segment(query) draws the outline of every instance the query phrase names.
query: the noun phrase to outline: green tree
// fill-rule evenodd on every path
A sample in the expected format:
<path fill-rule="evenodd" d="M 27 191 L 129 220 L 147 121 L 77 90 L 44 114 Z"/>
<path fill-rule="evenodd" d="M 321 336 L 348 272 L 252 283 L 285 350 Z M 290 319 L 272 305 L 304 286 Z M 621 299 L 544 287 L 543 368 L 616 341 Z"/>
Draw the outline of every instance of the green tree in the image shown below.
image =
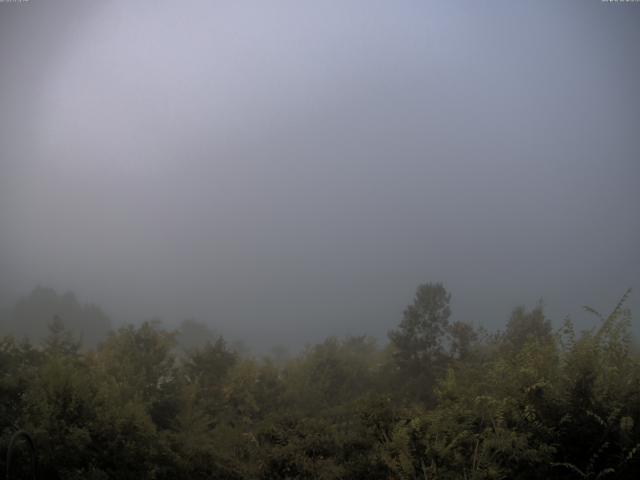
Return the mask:
<path fill-rule="evenodd" d="M 460 321 L 456 321 L 451 324 L 449 328 L 450 342 L 450 353 L 452 357 L 463 360 L 470 354 L 474 343 L 478 340 L 478 335 L 471 324 Z"/>
<path fill-rule="evenodd" d="M 180 381 L 173 352 L 175 345 L 175 334 L 160 329 L 156 323 L 145 322 L 138 327 L 125 326 L 109 336 L 97 353 L 96 365 L 104 375 L 117 383 L 132 397 L 140 397 L 157 426 L 164 429 L 170 428 L 177 414 L 180 401 Z"/>
<path fill-rule="evenodd" d="M 44 351 L 50 355 L 71 357 L 75 358 L 79 356 L 81 345 L 81 341 L 75 338 L 72 333 L 67 329 L 66 329 L 63 321 L 58 315 L 54 315 L 53 321 L 49 325 L 49 335 L 44 341 Z"/>
<path fill-rule="evenodd" d="M 451 295 L 446 290 L 441 283 L 426 283 L 418 287 L 412 304 L 405 309 L 403 318 L 397 328 L 389 333 L 389 337 L 395 349 L 394 359 L 398 369 L 405 379 L 411 393 L 422 400 L 433 401 L 431 391 L 438 374 L 442 371 L 448 357 L 446 351 L 446 341 L 449 325 Z"/>
<path fill-rule="evenodd" d="M 546 342 L 552 338 L 552 330 L 550 321 L 545 317 L 543 305 L 539 304 L 532 310 L 528 312 L 522 305 L 514 309 L 508 322 L 505 333 L 505 341 L 512 347 L 516 349 L 522 348 L 530 339 L 539 339 Z"/>
<path fill-rule="evenodd" d="M 198 349 L 203 347 L 209 343 L 214 344 L 220 337 L 205 324 L 195 319 L 187 319 L 182 321 L 176 333 L 176 344 L 186 352 L 194 349 Z"/>

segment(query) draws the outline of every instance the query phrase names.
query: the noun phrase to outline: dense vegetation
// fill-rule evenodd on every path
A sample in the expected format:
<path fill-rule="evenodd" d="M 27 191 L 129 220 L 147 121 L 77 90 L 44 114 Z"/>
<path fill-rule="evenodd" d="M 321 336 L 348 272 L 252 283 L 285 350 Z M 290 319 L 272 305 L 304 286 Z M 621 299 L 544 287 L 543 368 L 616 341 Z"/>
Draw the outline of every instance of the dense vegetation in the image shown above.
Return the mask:
<path fill-rule="evenodd" d="M 449 295 L 440 283 L 420 285 L 413 301 L 383 347 L 369 337 L 331 338 L 291 358 L 281 353 L 260 359 L 239 352 L 220 337 L 207 339 L 206 328 L 192 321 L 171 332 L 152 322 L 120 328 L 98 344 L 85 348 L 64 324 L 64 314 L 52 319 L 46 339 L 34 345 L 7 335 L 0 342 L 0 444 L 4 455 L 10 435 L 19 428 L 30 431 L 38 448 L 43 475 L 50 478 L 117 479 L 461 479 L 632 478 L 640 469 L 640 356 L 630 337 L 630 313 L 621 301 L 596 329 L 578 334 L 569 320 L 555 332 L 541 308 L 515 310 L 503 331 L 490 334 L 465 323 L 450 321 Z M 102 319 L 101 313 L 88 309 L 93 316 Z"/>

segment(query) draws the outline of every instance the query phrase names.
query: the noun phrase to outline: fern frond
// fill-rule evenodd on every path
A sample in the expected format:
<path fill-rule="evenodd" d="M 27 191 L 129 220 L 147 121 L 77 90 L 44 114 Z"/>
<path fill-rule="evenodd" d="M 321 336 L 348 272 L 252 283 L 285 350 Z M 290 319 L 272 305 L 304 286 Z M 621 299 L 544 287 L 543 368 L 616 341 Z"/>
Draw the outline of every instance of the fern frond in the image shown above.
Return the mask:
<path fill-rule="evenodd" d="M 625 460 L 627 462 L 631 460 L 640 449 L 640 443 L 639 443 L 635 445 L 628 453 Z"/>
<path fill-rule="evenodd" d="M 609 446 L 609 442 L 604 442 L 593 454 L 589 460 L 588 469 L 589 472 L 593 472 L 595 463 L 605 449 Z"/>
<path fill-rule="evenodd" d="M 631 293 L 632 289 L 628 288 L 614 309 L 611 313 L 608 318 L 614 318 L 618 316 Z"/>
<path fill-rule="evenodd" d="M 566 462 L 561 462 L 559 463 L 555 462 L 550 464 L 553 467 L 564 467 L 569 469 L 580 475 L 582 478 L 586 478 L 588 474 L 586 474 L 573 464 Z"/>
<path fill-rule="evenodd" d="M 606 427 L 608 426 L 607 422 L 604 419 L 594 412 L 590 410 L 586 410 L 585 413 L 589 416 L 595 419 L 601 426 Z"/>
<path fill-rule="evenodd" d="M 598 330 L 595 336 L 600 339 L 613 332 L 615 333 L 616 327 L 621 327 L 616 322 L 621 313 L 624 314 L 625 310 L 622 309 L 629 296 L 631 292 L 631 288 L 629 288 L 622 297 L 616 306 L 606 319 L 603 320 L 603 323 Z"/>
<path fill-rule="evenodd" d="M 589 306 L 583 304 L 582 309 L 596 316 L 603 322 L 605 321 L 605 319 L 603 315 L 599 312 L 593 308 Z"/>
<path fill-rule="evenodd" d="M 599 472 L 597 476 L 596 477 L 595 476 L 596 480 L 600 478 L 610 474 L 615 473 L 615 469 L 613 468 L 606 468 Z"/>

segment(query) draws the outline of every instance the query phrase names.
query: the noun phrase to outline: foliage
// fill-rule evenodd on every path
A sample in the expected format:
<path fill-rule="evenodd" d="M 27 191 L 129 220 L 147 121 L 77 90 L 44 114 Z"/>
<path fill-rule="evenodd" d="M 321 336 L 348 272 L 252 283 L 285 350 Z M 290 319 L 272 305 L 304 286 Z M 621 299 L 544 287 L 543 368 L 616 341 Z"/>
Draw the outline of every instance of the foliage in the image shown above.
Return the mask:
<path fill-rule="evenodd" d="M 52 321 L 47 338 L 35 345 L 6 337 L 0 339 L 0 459 L 4 460 L 9 436 L 19 428 L 31 432 L 38 448 L 44 478 L 139 479 L 191 478 L 196 479 L 507 479 L 632 478 L 640 469 L 640 356 L 630 334 L 631 313 L 624 307 L 625 296 L 608 317 L 587 308 L 601 319 L 599 327 L 578 335 L 570 319 L 554 334 L 541 304 L 529 312 L 522 307 L 515 309 L 502 333 L 489 335 L 459 321 L 450 323 L 450 296 L 441 284 L 421 285 L 398 327 L 390 333 L 390 344 L 380 346 L 371 337 L 330 338 L 293 356 L 260 359 L 238 353 L 221 336 L 207 335 L 204 341 L 184 341 L 184 331 L 205 331 L 194 322 L 185 322 L 177 332 L 166 331 L 156 322 L 116 329 L 96 348 L 82 349 L 78 333 L 68 329 L 61 316 Z"/>
<path fill-rule="evenodd" d="M 412 304 L 405 309 L 403 319 L 395 330 L 389 332 L 389 337 L 394 348 L 394 357 L 397 368 L 403 378 L 411 378 L 411 382 L 405 384 L 409 389 L 407 393 L 422 400 L 431 400 L 431 389 L 438 375 L 442 370 L 446 362 L 445 343 L 449 327 L 449 319 L 451 312 L 449 304 L 451 296 L 440 283 L 427 283 L 418 287 Z"/>

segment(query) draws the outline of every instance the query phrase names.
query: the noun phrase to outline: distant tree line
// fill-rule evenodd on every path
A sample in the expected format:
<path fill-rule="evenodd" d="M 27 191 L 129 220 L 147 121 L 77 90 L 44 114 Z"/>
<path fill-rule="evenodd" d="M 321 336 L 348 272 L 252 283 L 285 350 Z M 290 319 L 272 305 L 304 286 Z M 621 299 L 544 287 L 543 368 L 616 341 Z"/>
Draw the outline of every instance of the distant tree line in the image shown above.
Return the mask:
<path fill-rule="evenodd" d="M 21 335 L 6 335 L 0 342 L 0 463 L 4 460 L 9 439 L 18 428 L 30 432 L 38 449 L 42 478 L 87 479 L 412 479 L 632 479 L 640 472 L 640 353 L 630 334 L 631 313 L 625 308 L 626 294 L 609 315 L 599 315 L 599 327 L 578 334 L 569 319 L 555 331 L 540 305 L 533 309 L 515 308 L 504 330 L 491 333 L 462 322 L 451 322 L 450 295 L 442 284 L 420 284 L 414 299 L 384 346 L 369 337 L 330 338 L 291 357 L 279 351 L 260 359 L 240 351 L 196 321 L 185 322 L 178 330 L 167 330 L 154 321 L 110 331 L 108 320 L 96 307 L 80 306 L 72 295 L 61 298 L 47 289 L 36 290 L 32 299 L 16 306 L 13 316 L 24 323 Z M 38 302 L 52 301 L 59 302 L 59 313 L 48 319 L 47 335 L 40 335 Z M 95 318 L 105 340 L 74 322 L 80 318 Z M 18 475 L 28 467 L 26 461 L 15 466 Z M 22 339 L 37 331 L 37 342 Z"/>
<path fill-rule="evenodd" d="M 105 339 L 112 327 L 110 319 L 99 307 L 91 304 L 81 304 L 73 292 L 58 294 L 54 289 L 38 286 L 29 295 L 17 301 L 13 307 L 4 311 L 0 311 L 0 334 L 10 335 L 20 340 L 26 338 L 35 343 L 39 343 L 47 336 L 50 323 L 54 321 L 61 321 L 67 330 L 75 335 L 82 343 L 86 347 L 92 348 Z"/>

